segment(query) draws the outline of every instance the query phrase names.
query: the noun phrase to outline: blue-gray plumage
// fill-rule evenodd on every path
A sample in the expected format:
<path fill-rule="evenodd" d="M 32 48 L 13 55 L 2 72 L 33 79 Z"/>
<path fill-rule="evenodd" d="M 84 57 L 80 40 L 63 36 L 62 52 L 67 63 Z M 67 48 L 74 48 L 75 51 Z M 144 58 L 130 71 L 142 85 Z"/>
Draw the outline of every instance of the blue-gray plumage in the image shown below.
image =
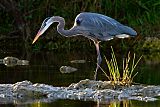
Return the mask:
<path fill-rule="evenodd" d="M 63 18 L 59 16 L 55 16 L 47 18 L 44 20 L 39 31 L 33 41 L 32 44 L 39 38 L 39 36 L 43 34 L 48 28 L 52 23 L 56 22 L 60 23 L 57 26 L 57 31 L 62 35 L 66 37 L 70 37 L 78 35 L 81 35 L 93 40 L 94 43 L 96 47 L 97 53 L 97 67 L 95 73 L 95 80 L 97 77 L 97 70 L 98 70 L 102 60 L 99 49 L 99 42 L 102 41 L 107 41 L 113 39 L 114 37 L 121 38 L 133 37 L 137 35 L 136 31 L 131 28 L 127 26 L 123 25 L 114 19 L 104 15 L 96 13 L 84 12 L 79 14 L 78 14 L 75 20 L 74 26 L 70 29 L 68 30 L 64 30 L 65 22 L 64 18 Z"/>

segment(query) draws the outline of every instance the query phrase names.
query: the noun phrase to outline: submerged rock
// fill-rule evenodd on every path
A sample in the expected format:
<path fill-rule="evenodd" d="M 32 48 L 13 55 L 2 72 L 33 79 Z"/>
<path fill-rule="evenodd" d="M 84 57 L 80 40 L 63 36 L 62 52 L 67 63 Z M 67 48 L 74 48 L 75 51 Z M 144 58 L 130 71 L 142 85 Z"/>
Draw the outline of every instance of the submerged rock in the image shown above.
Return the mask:
<path fill-rule="evenodd" d="M 160 86 L 151 86 L 137 85 L 133 85 L 129 87 L 121 86 L 118 87 L 120 88 L 114 88 L 116 87 L 111 85 L 110 81 L 97 81 L 86 79 L 87 80 L 82 80 L 78 83 L 74 83 L 67 87 L 54 87 L 49 85 L 41 84 L 38 83 L 34 84 L 29 81 L 26 81 L 18 82 L 14 84 L 0 84 L 0 103 L 12 103 L 16 102 L 23 103 L 31 103 L 38 100 L 38 101 L 47 102 L 53 101 L 57 99 L 77 99 L 84 100 L 97 101 L 97 100 L 102 102 L 107 100 L 108 101 L 128 99 L 129 100 L 151 101 L 153 101 L 158 100 L 154 97 L 159 96 L 160 96 Z"/>
<path fill-rule="evenodd" d="M 61 66 L 60 71 L 62 73 L 71 73 L 77 71 L 78 69 L 73 67 L 67 66 Z"/>
<path fill-rule="evenodd" d="M 18 65 L 29 65 L 29 61 L 27 60 L 19 60 L 18 58 L 14 57 L 5 57 L 4 59 L 0 59 L 0 64 L 3 64 L 7 66 L 8 67 L 12 67 Z"/>
<path fill-rule="evenodd" d="M 86 63 L 86 60 L 71 60 L 73 61 L 69 61 L 72 63 Z"/>
<path fill-rule="evenodd" d="M 3 60 L 3 64 L 9 67 L 16 66 L 19 60 L 18 58 L 14 57 L 5 57 Z"/>

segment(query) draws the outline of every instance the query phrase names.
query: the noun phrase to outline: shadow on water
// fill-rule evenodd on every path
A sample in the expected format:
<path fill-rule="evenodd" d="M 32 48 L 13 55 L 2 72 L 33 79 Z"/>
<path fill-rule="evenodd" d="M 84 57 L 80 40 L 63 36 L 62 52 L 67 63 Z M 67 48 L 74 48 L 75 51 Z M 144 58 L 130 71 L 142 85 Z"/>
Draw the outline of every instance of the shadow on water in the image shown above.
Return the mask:
<path fill-rule="evenodd" d="M 51 85 L 56 86 L 67 86 L 71 84 L 71 83 L 75 83 L 79 82 L 79 81 L 87 78 L 89 79 L 93 79 L 94 71 L 96 66 L 95 61 L 96 63 L 96 57 L 95 52 L 91 56 L 91 52 L 87 52 L 87 50 L 82 50 L 68 51 L 60 50 L 58 51 L 47 51 L 49 52 L 44 51 L 33 53 L 35 52 L 28 52 L 26 53 L 30 55 L 25 55 L 21 56 L 15 52 L 7 52 L 9 53 L 2 52 L 0 53 L 1 59 L 2 59 L 7 56 L 12 56 L 30 61 L 30 65 L 26 66 L 21 66 L 7 67 L 4 65 L 0 65 L 0 82 L 1 84 L 6 83 L 15 83 L 19 81 L 28 80 L 34 83 L 42 83 Z M 78 107 L 82 106 L 86 107 L 90 106 L 99 107 L 107 107 L 105 106 L 114 107 L 126 107 L 130 106 L 134 107 L 141 106 L 152 107 L 158 105 L 160 105 L 160 101 L 149 102 L 133 101 L 108 101 L 99 103 L 99 102 L 72 100 L 56 100 L 56 101 L 49 103 L 36 102 L 31 104 L 24 104 L 30 106 L 58 107 L 56 106 L 67 107 L 74 107 L 74 106 Z M 139 73 L 138 74 L 134 79 L 135 82 L 145 84 L 151 84 L 158 85 L 160 82 L 160 65 L 159 67 L 160 61 L 160 55 L 159 53 L 155 53 L 151 55 L 144 55 L 144 57 L 142 61 L 141 61 L 135 71 Z M 61 66 L 71 66 L 77 68 L 78 70 L 74 72 L 66 74 L 62 74 L 59 70 Z M 85 63 L 72 63 L 70 62 L 74 60 L 85 60 Z M 99 76 L 102 80 L 106 80 L 106 78 L 103 73 L 104 72 L 99 72 Z M 105 62 L 105 60 L 102 65 L 102 68 L 106 67 Z M 12 105 L 19 105 L 18 102 L 14 104 Z M 6 105 L 10 106 L 13 104 L 8 104 Z"/>

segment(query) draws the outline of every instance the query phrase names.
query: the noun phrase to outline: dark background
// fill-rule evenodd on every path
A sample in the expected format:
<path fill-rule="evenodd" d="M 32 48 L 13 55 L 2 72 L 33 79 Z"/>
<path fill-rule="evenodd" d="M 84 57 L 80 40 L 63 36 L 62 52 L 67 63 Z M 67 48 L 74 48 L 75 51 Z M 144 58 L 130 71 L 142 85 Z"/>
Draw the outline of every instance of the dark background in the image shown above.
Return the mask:
<path fill-rule="evenodd" d="M 90 12 L 95 12 L 103 14 L 114 18 L 120 22 L 127 25 L 133 27 L 137 31 L 141 38 L 146 37 L 159 37 L 160 33 L 160 0 L 0 0 L 0 40 L 1 44 L 0 45 L 1 51 L 11 50 L 14 48 L 19 48 L 19 49 L 23 48 L 28 49 L 32 48 L 31 43 L 40 26 L 42 22 L 46 17 L 53 16 L 61 16 L 65 18 L 66 22 L 66 29 L 71 28 L 74 22 L 74 17 L 81 12 L 87 11 Z M 68 45 L 73 42 L 78 44 L 80 41 L 84 44 L 89 42 L 85 38 L 77 37 L 71 39 L 67 39 L 63 37 L 59 36 L 52 36 L 57 33 L 56 28 L 56 23 L 46 33 L 46 35 L 40 38 L 39 42 L 34 46 L 34 50 L 38 50 L 43 49 L 51 50 L 59 48 L 68 48 Z M 75 44 L 72 48 L 81 48 Z M 81 46 L 82 47 L 86 47 L 89 45 Z M 139 39 L 142 41 L 144 39 Z"/>

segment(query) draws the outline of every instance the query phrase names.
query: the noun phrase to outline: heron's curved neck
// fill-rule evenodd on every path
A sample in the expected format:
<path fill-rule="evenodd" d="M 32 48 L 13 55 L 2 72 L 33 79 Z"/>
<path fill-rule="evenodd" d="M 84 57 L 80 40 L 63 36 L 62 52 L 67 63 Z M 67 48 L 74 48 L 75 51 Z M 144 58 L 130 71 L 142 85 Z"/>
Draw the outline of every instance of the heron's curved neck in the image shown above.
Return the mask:
<path fill-rule="evenodd" d="M 72 28 L 69 30 L 64 30 L 65 22 L 64 18 L 59 16 L 55 16 L 52 18 L 53 22 L 58 22 L 59 24 L 57 26 L 57 30 L 61 35 L 65 36 L 69 36 L 76 35 L 76 34 L 75 30 L 72 30 Z"/>

